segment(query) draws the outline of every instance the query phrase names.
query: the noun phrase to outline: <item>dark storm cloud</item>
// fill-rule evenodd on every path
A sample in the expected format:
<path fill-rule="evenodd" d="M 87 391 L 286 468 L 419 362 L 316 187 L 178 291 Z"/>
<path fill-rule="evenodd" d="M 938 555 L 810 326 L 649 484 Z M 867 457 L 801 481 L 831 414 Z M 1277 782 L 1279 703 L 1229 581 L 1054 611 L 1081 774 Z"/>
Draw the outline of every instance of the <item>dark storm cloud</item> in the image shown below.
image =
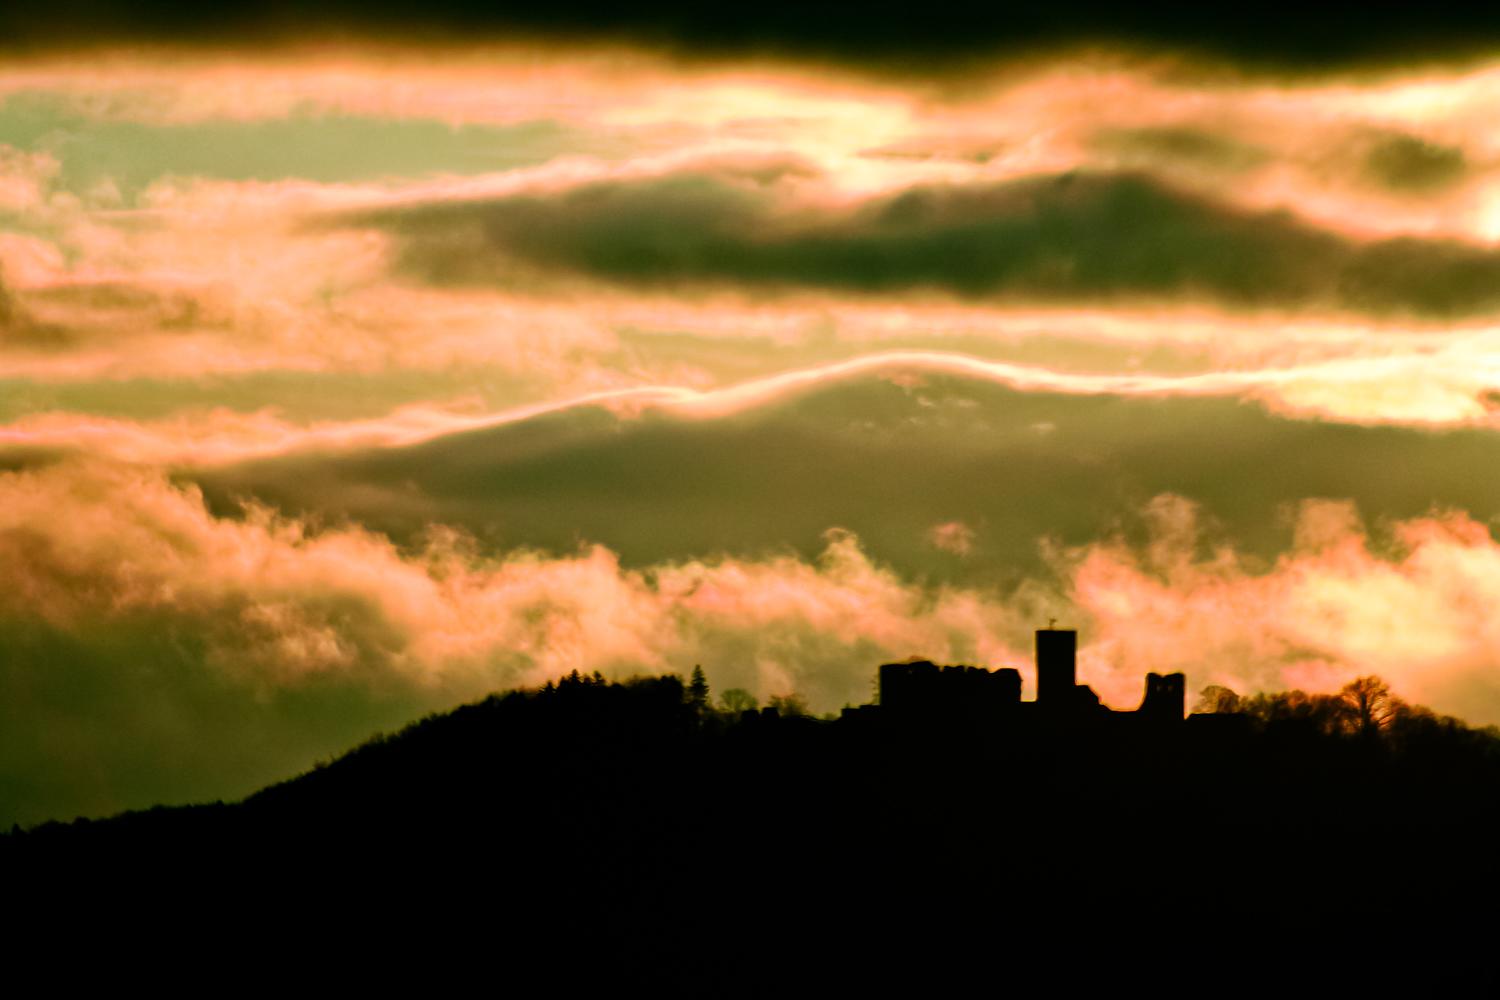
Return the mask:
<path fill-rule="evenodd" d="M 1102 130 L 1092 138 L 1098 151 L 1128 162 L 1139 160 L 1150 162 L 1160 161 L 1230 172 L 1246 170 L 1264 163 L 1271 156 L 1266 151 L 1232 138 L 1205 130 L 1184 126 L 1156 126 L 1127 129 L 1111 128 Z"/>
<path fill-rule="evenodd" d="M 122 319 L 138 328 L 185 328 L 198 318 L 198 304 L 190 295 L 165 293 L 119 280 L 80 280 L 27 290 L 25 299 L 6 287 L 0 273 L 0 348 L 61 355 L 86 343 L 110 340 L 118 335 L 118 327 L 110 322 Z M 9 400 L 0 404 L 0 414 L 6 411 Z"/>
<path fill-rule="evenodd" d="M 852 209 L 796 204 L 775 178 L 704 169 L 650 179 L 597 182 L 558 192 L 516 195 L 492 200 L 402 207 L 355 220 L 385 227 L 403 239 L 402 265 L 425 281 L 440 285 L 485 284 L 504 280 L 505 269 L 516 261 L 632 285 L 667 287 L 696 283 L 887 293 L 940 289 L 962 297 L 1052 302 L 1118 299 L 1203 298 L 1242 308 L 1321 308 L 1448 318 L 1480 314 L 1500 306 L 1500 252 L 1453 241 L 1412 238 L 1357 242 L 1280 212 L 1247 211 L 1163 185 L 1142 173 L 1069 173 L 988 185 L 918 187 L 868 201 Z"/>
<path fill-rule="evenodd" d="M 244 495 L 337 522 L 345 517 L 411 542 L 432 522 L 460 525 L 498 549 L 525 543 L 567 553 L 581 541 L 602 542 L 633 566 L 721 551 L 748 557 L 789 547 L 814 555 L 832 526 L 854 531 L 876 559 L 916 578 L 1014 580 L 1045 572 L 1037 540 L 1047 536 L 1079 546 L 1109 535 L 1121 515 L 1164 493 L 1190 498 L 1245 551 L 1269 558 L 1291 543 L 1291 525 L 1280 515 L 1306 497 L 1349 497 L 1371 518 L 1415 518 L 1438 506 L 1467 510 L 1480 520 L 1500 515 L 1500 439 L 1489 430 L 1426 431 L 1282 419 L 1229 398 L 1139 398 L 1022 392 L 978 380 L 927 375 L 919 389 L 869 375 L 827 383 L 814 391 L 736 415 L 693 421 L 654 415 L 624 420 L 596 407 L 580 407 L 494 429 L 449 435 L 418 446 L 274 460 L 196 476 L 226 512 Z M 954 521 L 975 529 L 972 551 L 965 562 L 930 546 L 930 528 Z"/>
<path fill-rule="evenodd" d="M 5 283 L 4 274 L 0 272 L 0 348 L 10 347 L 31 350 L 60 350 L 73 345 L 75 338 L 70 332 L 59 326 L 39 320 L 33 313 Z"/>
<path fill-rule="evenodd" d="M 1378 183 L 1393 190 L 1423 193 L 1447 187 L 1461 180 L 1467 172 L 1466 158 L 1461 148 L 1432 143 L 1411 135 L 1395 134 L 1380 137 L 1372 146 L 1365 158 L 1365 166 L 1370 176 Z"/>
<path fill-rule="evenodd" d="M 1500 35 L 1500 15 L 1458 3 L 1405 6 L 1305 5 L 1288 14 L 1266 5 L 1069 3 L 870 3 L 857 6 L 828 2 L 713 5 L 664 0 L 625 4 L 588 0 L 544 4 L 442 0 L 325 0 L 319 3 L 254 0 L 209 5 L 173 0 L 63 0 L 47 4 L 13 4 L 0 14 L 0 36 L 12 47 L 42 47 L 125 40 L 201 41 L 298 40 L 313 35 L 472 41 L 532 38 L 561 41 L 639 43 L 700 55 L 785 54 L 860 63 L 950 69 L 969 60 L 1039 48 L 1096 43 L 1182 50 L 1269 66 L 1315 71 L 1354 64 L 1480 54 Z"/>
<path fill-rule="evenodd" d="M 0 275 L 0 334 L 8 335 L 12 330 L 21 326 L 29 321 L 24 311 L 12 292 L 8 288 L 4 282 L 3 275 Z"/>

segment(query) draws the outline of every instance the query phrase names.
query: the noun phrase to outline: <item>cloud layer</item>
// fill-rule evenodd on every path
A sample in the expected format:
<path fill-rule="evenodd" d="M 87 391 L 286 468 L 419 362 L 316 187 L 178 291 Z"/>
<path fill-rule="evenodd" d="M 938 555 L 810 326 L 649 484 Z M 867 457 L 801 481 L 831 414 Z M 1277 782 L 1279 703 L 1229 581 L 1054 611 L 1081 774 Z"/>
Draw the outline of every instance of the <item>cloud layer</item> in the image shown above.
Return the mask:
<path fill-rule="evenodd" d="M 1216 64 L 1198 51 L 1142 55 L 1141 43 L 1191 37 L 1232 58 L 1200 18 L 1143 28 L 1132 13 L 976 22 L 868 10 L 860 22 L 803 6 L 795 19 L 758 14 L 769 33 L 705 38 L 694 13 L 665 14 L 648 40 L 640 11 L 514 15 L 545 34 L 482 47 L 402 43 L 70 53 L 45 46 L 0 68 L 0 689 L 0 822 L 240 794 L 428 710 L 577 668 L 614 674 L 705 667 L 715 687 L 801 693 L 822 711 L 867 699 L 877 663 L 910 655 L 1024 666 L 1033 625 L 1055 615 L 1084 629 L 1083 673 L 1113 705 L 1133 705 L 1145 670 L 1186 668 L 1192 685 L 1327 688 L 1374 670 L 1406 695 L 1481 722 L 1500 719 L 1493 629 L 1499 402 L 1500 68 L 1482 61 L 1370 66 L 1358 74 L 1266 72 L 1267 65 L 1362 53 L 1394 23 L 1378 13 L 1324 40 L 1263 35 L 1253 65 Z M 46 12 L 0 15 L 0 36 L 46 40 Z M 1036 39 L 1085 40 L 1091 26 L 1111 29 L 1087 49 L 1034 50 Z M 357 22 L 375 33 L 407 22 L 390 9 Z M 212 12 L 182 23 L 187 33 L 226 25 Z M 621 44 L 563 45 L 583 29 Z M 480 27 L 521 23 L 486 6 Z"/>
<path fill-rule="evenodd" d="M 1058 8 L 1035 5 L 975 6 L 948 1 L 927 5 L 918 19 L 899 5 L 875 4 L 854 17 L 839 3 L 772 3 L 712 10 L 678 0 L 648 0 L 624 8 L 595 0 L 573 0 L 541 6 L 449 0 L 425 2 L 226 3 L 212 8 L 165 0 L 144 4 L 105 0 L 68 0 L 44 9 L 19 8 L 0 20 L 8 46 L 24 50 L 142 42 L 213 46 L 227 41 L 294 44 L 328 36 L 384 40 L 419 38 L 450 43 L 525 37 L 556 45 L 625 45 L 668 50 L 692 57 L 795 56 L 905 72 L 949 72 L 1001 57 L 1059 48 L 1104 45 L 1175 51 L 1303 72 L 1487 53 L 1500 28 L 1496 18 L 1463 5 L 1437 4 L 1416 11 L 1401 7 L 1361 9 L 1356 17 L 1340 7 L 1278 15 L 1266 7 L 1205 7 L 1177 3 L 1127 7 L 1089 0 Z"/>
<path fill-rule="evenodd" d="M 589 184 L 562 192 L 404 208 L 380 214 L 371 220 L 403 237 L 402 264 L 428 281 L 443 284 L 503 282 L 507 258 L 647 286 L 708 282 L 791 288 L 810 286 L 855 293 L 942 290 L 961 296 L 1041 302 L 1202 297 L 1239 307 L 1345 310 L 1454 318 L 1490 312 L 1500 303 L 1500 253 L 1455 242 L 1406 237 L 1358 244 L 1278 214 L 1238 211 L 1133 174 L 1069 174 L 986 185 L 914 187 L 891 196 L 834 208 L 775 194 L 778 180 L 797 171 L 794 165 L 773 165 L 756 170 L 690 171 L 638 181 Z"/>
<path fill-rule="evenodd" d="M 1038 570 L 1037 538 L 1050 535 L 1069 545 L 1085 544 L 1115 529 L 1123 515 L 1161 492 L 1182 495 L 1202 505 L 1238 545 L 1271 558 L 1292 540 L 1283 512 L 1309 497 L 1352 498 L 1373 517 L 1408 518 L 1451 505 L 1485 521 L 1500 516 L 1497 441 L 1491 429 L 1430 430 L 1285 419 L 1221 392 L 1106 391 L 1088 378 L 1069 384 L 983 378 L 981 369 L 931 357 L 806 372 L 708 394 L 623 395 L 443 435 L 405 446 L 323 450 L 186 472 L 225 510 L 239 497 L 254 497 L 294 514 L 364 524 L 406 542 L 433 522 L 464 527 L 493 549 L 530 544 L 562 552 L 581 538 L 604 543 L 634 566 L 721 550 L 747 557 L 787 545 L 810 557 L 829 527 L 853 529 L 873 553 L 909 577 L 1003 580 Z M 970 558 L 958 561 L 929 543 L 932 526 L 956 521 L 971 528 Z"/>
<path fill-rule="evenodd" d="M 1215 682 L 1239 688 L 1328 687 L 1372 670 L 1386 676 L 1401 694 L 1482 721 L 1500 720 L 1499 635 L 1488 612 L 1500 594 L 1500 550 L 1486 529 L 1460 513 L 1389 522 L 1369 537 L 1349 503 L 1310 502 L 1296 514 L 1294 546 L 1269 564 L 1203 534 L 1192 503 L 1166 494 L 1145 507 L 1140 542 L 1120 535 L 1074 548 L 1050 548 L 1051 573 L 1006 588 L 918 584 L 871 558 L 854 535 L 832 530 L 816 556 L 687 559 L 632 569 L 597 544 L 557 557 L 522 551 L 488 558 L 452 531 L 433 532 L 421 548 L 404 551 L 362 529 L 315 530 L 257 509 L 235 518 L 211 515 L 198 494 L 138 469 L 86 463 L 0 476 L 0 551 L 10 575 L 0 606 L 5 652 L 0 668 L 6 821 L 144 805 L 156 799 L 238 794 L 304 766 L 360 730 L 499 687 L 544 681 L 575 669 L 615 676 L 704 666 L 715 688 L 744 687 L 764 696 L 798 690 L 820 711 L 866 700 L 877 663 L 913 655 L 1028 669 L 1029 627 L 1053 614 L 1082 625 L 1081 675 L 1115 706 L 1133 706 L 1145 670 L 1186 669 L 1194 688 Z M 939 540 L 963 536 L 950 523 L 933 526 Z"/>
<path fill-rule="evenodd" d="M 11 581 L 0 603 L 5 724 L 0 782 L 7 821 L 148 804 L 154 797 L 237 794 L 311 763 L 310 750 L 331 751 L 365 727 L 507 686 L 541 682 L 575 669 L 621 676 L 706 665 L 716 685 L 746 687 L 765 695 L 799 690 L 825 708 L 866 699 L 873 662 L 923 649 L 964 658 L 1005 658 L 1004 636 L 1020 630 L 1011 612 L 972 593 L 917 588 L 869 560 L 852 536 L 834 533 L 817 559 L 687 560 L 632 571 L 597 545 L 553 558 L 523 551 L 486 559 L 453 532 L 434 531 L 420 550 L 400 552 L 386 539 L 355 528 L 319 532 L 255 509 L 239 519 L 211 516 L 198 494 L 137 469 L 86 463 L 0 476 L 0 552 Z M 191 745 L 196 756 L 189 766 L 176 756 Z"/>

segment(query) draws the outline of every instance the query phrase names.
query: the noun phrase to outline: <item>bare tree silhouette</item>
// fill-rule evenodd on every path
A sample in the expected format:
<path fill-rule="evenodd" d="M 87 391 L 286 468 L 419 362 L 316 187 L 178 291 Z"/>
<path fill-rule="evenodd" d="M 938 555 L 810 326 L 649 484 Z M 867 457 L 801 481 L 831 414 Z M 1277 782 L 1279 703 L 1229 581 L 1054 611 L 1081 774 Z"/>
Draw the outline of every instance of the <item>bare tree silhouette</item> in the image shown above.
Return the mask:
<path fill-rule="evenodd" d="M 1385 682 L 1378 677 L 1372 675 L 1358 678 L 1346 685 L 1338 694 L 1349 712 L 1348 724 L 1354 733 L 1364 736 L 1372 736 L 1388 728 L 1396 717 L 1400 704 Z"/>

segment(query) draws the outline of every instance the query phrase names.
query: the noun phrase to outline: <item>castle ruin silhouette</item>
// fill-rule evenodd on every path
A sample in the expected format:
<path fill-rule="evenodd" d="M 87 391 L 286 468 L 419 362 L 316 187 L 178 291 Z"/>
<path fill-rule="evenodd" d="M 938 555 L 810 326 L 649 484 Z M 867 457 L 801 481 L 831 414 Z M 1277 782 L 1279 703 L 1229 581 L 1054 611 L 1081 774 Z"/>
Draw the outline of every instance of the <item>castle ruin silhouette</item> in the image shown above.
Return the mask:
<path fill-rule="evenodd" d="M 989 669 L 966 665 L 940 666 L 926 660 L 885 664 L 879 667 L 877 707 L 881 715 L 898 720 L 924 721 L 948 720 L 993 721 L 1024 715 L 1061 723 L 1083 723 L 1122 716 L 1154 724 L 1182 722 L 1185 716 L 1185 674 L 1147 673 L 1144 699 L 1135 711 L 1115 711 L 1103 705 L 1091 687 L 1076 682 L 1077 631 L 1049 627 L 1035 632 L 1036 698 L 1028 703 L 1021 700 L 1022 684 L 1020 672 L 1013 668 Z"/>

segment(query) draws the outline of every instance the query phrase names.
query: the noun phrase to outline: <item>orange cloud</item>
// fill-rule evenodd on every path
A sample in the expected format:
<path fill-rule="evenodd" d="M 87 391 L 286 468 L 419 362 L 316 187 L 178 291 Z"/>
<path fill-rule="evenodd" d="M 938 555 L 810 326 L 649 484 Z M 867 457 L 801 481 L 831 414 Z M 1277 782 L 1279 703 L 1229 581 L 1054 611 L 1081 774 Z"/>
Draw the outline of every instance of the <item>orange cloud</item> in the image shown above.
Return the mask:
<path fill-rule="evenodd" d="M 435 528 L 425 551 L 404 554 L 383 537 L 354 528 L 318 531 L 254 508 L 243 520 L 211 516 L 195 489 L 174 487 L 155 473 L 87 461 L 0 476 L 0 553 L 13 583 L 0 596 L 0 619 L 43 622 L 54 628 L 85 633 L 124 620 L 163 618 L 200 636 L 207 669 L 220 670 L 252 688 L 300 683 L 310 676 L 334 675 L 354 684 L 414 683 L 468 695 L 515 684 L 538 683 L 574 669 L 612 673 L 675 670 L 702 661 L 718 684 L 778 694 L 798 688 L 826 707 L 864 699 L 874 661 L 919 653 L 1007 661 L 1021 622 L 1009 608 L 967 591 L 927 591 L 872 563 L 850 535 L 834 534 L 816 564 L 788 556 L 759 561 L 716 559 L 625 570 L 612 553 L 595 545 L 561 558 L 519 551 L 498 559 L 480 558 L 454 533 Z"/>
<path fill-rule="evenodd" d="M 975 532 L 961 521 L 952 521 L 939 524 L 930 529 L 928 537 L 931 544 L 938 549 L 962 556 L 968 555 L 973 549 Z"/>
<path fill-rule="evenodd" d="M 1158 498 L 1148 510 L 1153 537 L 1142 549 L 1109 540 L 1059 555 L 1060 584 L 1036 581 L 1012 592 L 914 583 L 873 562 L 852 535 L 833 532 L 820 558 L 702 559 L 629 569 L 598 545 L 562 557 L 523 551 L 481 558 L 459 534 L 433 528 L 426 549 L 409 553 L 357 527 L 324 531 L 253 508 L 245 518 L 215 517 L 194 489 L 172 486 L 155 473 L 93 461 L 0 476 L 0 552 L 10 581 L 0 596 L 0 620 L 40 622 L 82 635 L 124 620 L 164 619 L 202 645 L 205 666 L 256 689 L 333 676 L 355 685 L 406 683 L 468 696 L 512 684 L 537 683 L 573 669 L 617 674 L 705 665 L 713 683 L 775 694 L 798 688 L 823 710 L 866 699 L 875 664 L 911 655 L 1027 668 L 1030 628 L 1050 615 L 1082 625 L 1081 676 L 1115 706 L 1132 706 L 1147 670 L 1185 670 L 1194 689 L 1215 682 L 1246 691 L 1298 686 L 1325 690 L 1359 674 L 1380 673 L 1404 696 L 1482 722 L 1500 720 L 1500 630 L 1490 613 L 1500 596 L 1500 549 L 1485 527 L 1458 513 L 1391 524 L 1372 540 L 1347 505 L 1312 501 L 1297 514 L 1297 545 L 1273 563 L 1259 566 L 1225 546 L 1205 548 L 1194 508 L 1175 497 Z"/>
<path fill-rule="evenodd" d="M 59 170 L 60 165 L 54 156 L 45 152 L 26 153 L 0 143 L 0 211 L 19 213 L 33 210 L 42 205 L 47 195 L 51 180 Z"/>
<path fill-rule="evenodd" d="M 880 304 L 828 293 L 796 295 L 772 302 L 753 294 L 629 294 L 553 275 L 521 275 L 515 288 L 472 290 L 417 288 L 393 276 L 390 237 L 368 229 L 329 226 L 329 215 L 423 202 L 455 203 L 521 192 L 550 195 L 590 182 L 647 178 L 713 162 L 745 170 L 778 162 L 806 167 L 781 179 L 796 204 L 831 205 L 940 178 L 900 168 L 868 182 L 850 180 L 845 161 L 870 157 L 805 147 L 775 134 L 780 118 L 753 118 L 770 131 L 751 140 L 715 131 L 613 162 L 573 157 L 531 168 L 468 178 L 432 177 L 350 185 L 162 180 L 133 211 L 51 190 L 56 163 L 40 154 L 19 154 L 0 188 L 15 190 L 31 233 L 0 233 L 0 263 L 17 302 L 51 333 L 47 339 L 0 339 L 0 366 L 7 375 L 48 381 L 278 371 L 432 371 L 473 364 L 498 366 L 529 380 L 515 404 L 638 386 L 725 387 L 733 378 L 707 364 L 656 357 L 638 348 L 622 359 L 620 329 L 669 329 L 719 341 L 762 337 L 793 351 L 785 360 L 768 356 L 754 374 L 856 355 L 896 340 L 903 346 L 950 336 L 984 343 L 973 352 L 1000 357 L 1050 337 L 1139 351 L 1119 364 L 1137 369 L 1176 356 L 1180 365 L 1217 372 L 1282 413 L 1364 422 L 1486 424 L 1498 382 L 1493 323 L 1393 323 L 1338 315 L 1300 317 L 1266 310 L 1247 316 L 1194 304 L 1150 303 L 1046 309 L 960 305 L 921 289 Z M 1074 152 L 996 167 L 971 163 L 941 166 L 943 179 L 987 181 L 1099 161 L 1086 134 L 1106 92 L 1167 101 L 1135 124 L 1162 128 L 1193 112 L 1213 120 L 1222 101 L 1238 100 L 1256 114 L 1293 116 L 1301 101 L 1332 115 L 1364 115 L 1372 105 L 1291 88 L 1202 93 L 1131 71 L 1051 71 L 951 98 L 898 96 L 871 84 L 870 99 L 903 126 L 966 135 L 1012 105 L 1034 115 L 1033 144 L 1061 143 Z M 787 101 L 829 115 L 860 102 L 863 84 L 845 82 L 802 94 L 797 78 L 729 76 L 722 85 L 744 97 L 743 115 Z M 633 97 L 653 120 L 708 112 L 689 98 L 692 78 L 659 66 Z M 200 69 L 216 85 L 241 79 L 275 90 L 274 75 L 243 66 L 136 68 L 166 92 L 187 88 Z M 355 62 L 308 76 L 397 90 L 407 69 Z M 1430 85 L 1459 87 L 1471 116 L 1490 86 L 1484 74 Z M 1043 366 L 1099 371 L 1099 362 L 1070 361 L 1064 347 Z M 79 72 L 80 93 L 105 84 L 80 70 L 53 66 L 52 82 Z M 134 90 L 99 114 L 130 115 Z M 484 78 L 478 63 L 454 77 L 461 88 Z M 1360 201 L 1351 219 L 1394 218 Z M 1118 119 L 1137 103 L 1115 101 L 1108 116 Z M 13 80 L 40 85 L 35 66 Z M 819 135 L 843 134 L 814 115 Z M 1236 198 L 1253 186 L 1249 181 L 1227 188 Z M 1064 124 L 1043 130 L 1047 115 Z M 548 68 L 546 86 L 563 78 Z"/>
<path fill-rule="evenodd" d="M 1500 549 L 1488 529 L 1460 512 L 1389 524 L 1375 538 L 1364 532 L 1351 505 L 1336 501 L 1307 501 L 1296 514 L 1297 545 L 1269 566 L 1257 566 L 1225 545 L 1205 551 L 1194 507 L 1178 498 L 1160 497 L 1153 506 L 1154 542 L 1142 551 L 1119 542 L 1103 543 L 1070 554 L 1071 598 L 1091 622 L 1084 659 L 1089 677 L 1110 700 L 1129 698 L 1145 670 L 1187 670 L 1192 686 L 1221 683 L 1241 690 L 1330 689 L 1356 675 L 1373 673 L 1385 677 L 1403 696 L 1482 722 L 1500 721 L 1500 633 L 1491 610 L 1500 595 Z"/>

